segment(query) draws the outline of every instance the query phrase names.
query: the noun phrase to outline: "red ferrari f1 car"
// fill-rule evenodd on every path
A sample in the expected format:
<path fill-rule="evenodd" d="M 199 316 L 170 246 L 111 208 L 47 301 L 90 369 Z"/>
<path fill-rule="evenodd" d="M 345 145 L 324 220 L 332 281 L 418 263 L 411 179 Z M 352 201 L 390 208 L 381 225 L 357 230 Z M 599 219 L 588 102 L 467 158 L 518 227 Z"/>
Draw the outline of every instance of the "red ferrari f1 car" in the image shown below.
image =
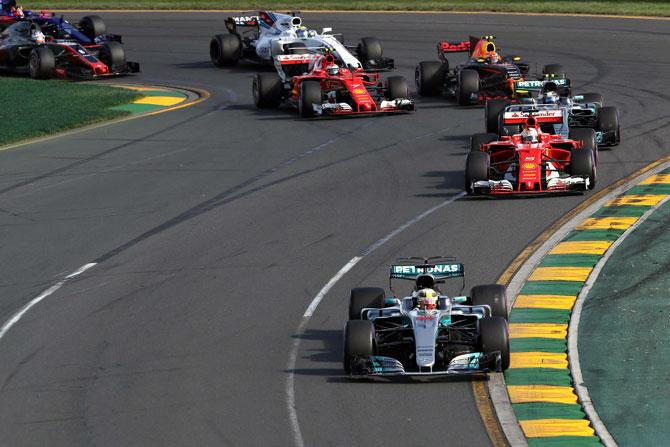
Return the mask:
<path fill-rule="evenodd" d="M 402 76 L 393 76 L 381 81 L 379 73 L 367 73 L 362 69 L 351 69 L 338 67 L 332 54 L 294 54 L 276 56 L 274 61 L 278 73 L 259 73 L 254 77 L 252 89 L 255 104 L 259 108 L 267 108 L 278 107 L 285 102 L 297 108 L 301 117 L 337 116 L 408 112 L 414 110 L 414 103 L 409 97 L 408 83 Z"/>
<path fill-rule="evenodd" d="M 526 118 L 523 131 L 517 135 L 499 137 L 494 134 L 478 134 L 473 136 L 471 142 L 472 146 L 466 162 L 465 179 L 465 189 L 469 194 L 492 195 L 565 193 L 585 191 L 594 188 L 596 180 L 596 159 L 590 139 L 580 140 L 566 139 L 560 136 L 542 132 L 535 117 Z"/>

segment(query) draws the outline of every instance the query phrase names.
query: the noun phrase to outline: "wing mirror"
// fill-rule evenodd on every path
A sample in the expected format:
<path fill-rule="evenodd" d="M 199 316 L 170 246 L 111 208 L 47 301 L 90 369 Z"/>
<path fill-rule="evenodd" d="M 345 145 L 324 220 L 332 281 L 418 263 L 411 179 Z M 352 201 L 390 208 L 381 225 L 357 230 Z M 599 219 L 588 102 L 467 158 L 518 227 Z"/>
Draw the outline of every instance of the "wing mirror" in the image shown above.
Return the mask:
<path fill-rule="evenodd" d="M 326 27 L 322 28 L 321 34 L 329 33 L 333 31 L 332 27 Z"/>

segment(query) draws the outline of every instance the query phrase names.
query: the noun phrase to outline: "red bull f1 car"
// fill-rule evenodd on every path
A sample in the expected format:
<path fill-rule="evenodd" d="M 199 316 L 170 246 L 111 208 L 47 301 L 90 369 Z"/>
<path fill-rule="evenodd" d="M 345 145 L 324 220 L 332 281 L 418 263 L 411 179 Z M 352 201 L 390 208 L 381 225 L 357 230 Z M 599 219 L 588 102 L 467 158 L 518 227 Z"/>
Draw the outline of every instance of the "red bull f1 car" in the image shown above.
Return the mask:
<path fill-rule="evenodd" d="M 423 96 L 436 96 L 443 93 L 455 97 L 459 105 L 479 104 L 491 99 L 511 99 L 515 97 L 515 82 L 526 79 L 529 74 L 529 65 L 521 62 L 520 56 L 503 56 L 499 54 L 493 41 L 494 36 L 485 36 L 481 39 L 471 36 L 469 41 L 456 42 L 440 41 L 437 46 L 439 61 L 423 61 L 416 66 L 415 79 L 419 94 Z M 469 55 L 467 62 L 458 65 L 451 70 L 448 56 L 457 53 L 465 53 Z M 564 71 L 560 65 L 552 64 L 544 67 L 543 74 L 552 74 L 556 71 Z M 564 72 L 559 75 L 564 77 Z"/>
<path fill-rule="evenodd" d="M 509 118 L 509 123 L 524 124 L 525 130 L 519 134 L 501 137 L 490 133 L 473 135 L 471 142 L 471 151 L 466 159 L 465 180 L 465 188 L 468 193 L 476 195 L 527 195 L 557 193 L 581 192 L 594 188 L 596 180 L 595 136 L 593 129 L 578 129 L 590 135 L 580 135 L 582 139 L 569 139 L 558 135 L 542 132 L 537 121 L 537 117 L 551 119 L 550 113 L 545 116 L 544 111 L 529 117 L 522 114 Z"/>
<path fill-rule="evenodd" d="M 309 118 L 324 116 L 346 116 L 408 112 L 414 110 L 414 103 L 409 97 L 408 85 L 404 77 L 396 76 L 381 80 L 378 73 L 368 73 L 359 68 L 354 70 L 337 66 L 333 54 L 296 54 L 275 56 L 276 73 L 259 73 L 254 77 L 252 89 L 255 104 L 259 108 L 279 107 L 284 102 L 297 108 L 301 117 Z"/>
<path fill-rule="evenodd" d="M 465 375 L 507 370 L 510 362 L 506 294 L 505 287 L 500 285 L 484 285 L 473 287 L 469 296 L 458 296 L 447 296 L 438 287 L 450 278 L 464 278 L 464 266 L 452 258 L 434 257 L 430 258 L 402 258 L 390 267 L 390 282 L 394 279 L 413 281 L 414 287 L 408 296 L 397 296 L 391 284 L 391 296 L 387 296 L 383 288 L 365 287 L 352 289 L 349 304 L 349 319 L 344 330 L 343 364 L 345 372 L 353 378 L 371 377 Z M 422 303 L 422 297 L 432 293 L 432 304 Z"/>

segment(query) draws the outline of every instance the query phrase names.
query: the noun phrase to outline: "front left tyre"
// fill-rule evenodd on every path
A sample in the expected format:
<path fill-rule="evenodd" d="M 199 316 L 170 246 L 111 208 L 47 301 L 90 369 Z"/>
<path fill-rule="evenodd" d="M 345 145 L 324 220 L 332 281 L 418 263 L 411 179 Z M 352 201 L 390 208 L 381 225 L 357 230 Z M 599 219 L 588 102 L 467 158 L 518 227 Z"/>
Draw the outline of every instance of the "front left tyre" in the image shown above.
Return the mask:
<path fill-rule="evenodd" d="M 252 93 L 255 104 L 257 108 L 278 108 L 282 101 L 282 96 L 283 86 L 280 77 L 275 73 L 260 73 L 254 76 L 252 87 Z"/>
<path fill-rule="evenodd" d="M 55 56 L 51 49 L 47 47 L 36 47 L 31 50 L 29 61 L 29 74 L 32 79 L 48 79 L 52 77 L 55 66 Z"/>
<path fill-rule="evenodd" d="M 363 357 L 375 355 L 375 331 L 372 322 L 367 320 L 351 320 L 346 323 L 344 331 L 343 362 L 343 366 L 346 373 L 350 374 L 352 371 L 352 362 L 358 357 Z"/>

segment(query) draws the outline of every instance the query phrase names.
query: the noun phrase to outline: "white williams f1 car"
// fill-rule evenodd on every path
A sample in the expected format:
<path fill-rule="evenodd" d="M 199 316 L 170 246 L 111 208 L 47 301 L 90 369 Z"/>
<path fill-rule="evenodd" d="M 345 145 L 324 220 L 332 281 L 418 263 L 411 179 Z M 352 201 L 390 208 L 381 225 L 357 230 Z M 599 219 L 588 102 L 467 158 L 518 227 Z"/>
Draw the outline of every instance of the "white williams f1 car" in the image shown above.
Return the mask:
<path fill-rule="evenodd" d="M 210 43 L 210 56 L 214 65 L 221 67 L 235 65 L 241 60 L 253 61 L 272 65 L 274 57 L 281 55 L 316 53 L 332 53 L 338 65 L 353 70 L 363 67 L 366 71 L 379 70 L 388 70 L 394 68 L 394 60 L 384 57 L 381 42 L 373 37 L 363 37 L 356 47 L 344 45 L 341 35 L 332 34 L 332 28 L 324 28 L 320 33 L 303 26 L 301 18 L 293 14 L 281 14 L 268 11 L 259 11 L 257 15 L 228 18 L 225 23 L 230 34 L 220 34 L 213 37 Z"/>
<path fill-rule="evenodd" d="M 505 287 L 500 285 L 485 285 L 473 287 L 470 296 L 446 296 L 436 287 L 448 278 L 464 278 L 464 266 L 451 258 L 436 257 L 432 258 L 403 258 L 391 266 L 390 279 L 413 280 L 415 285 L 410 296 L 400 298 L 394 295 L 387 298 L 383 289 L 370 287 L 351 289 L 349 319 L 344 330 L 344 343 L 343 364 L 345 371 L 353 377 L 388 376 L 411 376 L 472 374 L 506 370 L 510 364 L 506 295 Z"/>

